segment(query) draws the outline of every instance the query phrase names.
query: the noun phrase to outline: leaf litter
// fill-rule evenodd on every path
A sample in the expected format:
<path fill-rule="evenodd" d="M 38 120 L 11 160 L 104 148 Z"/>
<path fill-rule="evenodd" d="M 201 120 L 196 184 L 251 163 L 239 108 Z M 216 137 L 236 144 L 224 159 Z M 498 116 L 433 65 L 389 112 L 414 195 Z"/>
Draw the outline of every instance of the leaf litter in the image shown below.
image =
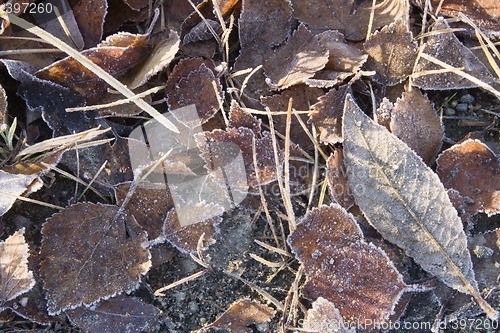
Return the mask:
<path fill-rule="evenodd" d="M 498 213 L 496 179 L 498 160 L 495 143 L 498 127 L 493 119 L 496 109 L 488 94 L 499 97 L 494 44 L 497 6 L 480 3 L 349 0 L 313 1 L 229 1 L 182 3 L 166 1 L 151 8 L 148 1 L 95 0 L 83 3 L 69 1 L 61 18 L 41 26 L 81 52 L 69 51 L 37 30 L 31 29 L 48 44 L 20 39 L 33 35 L 14 26 L 23 22 L 1 12 L 3 32 L 0 75 L 2 123 L 0 143 L 1 173 L 11 178 L 3 204 L 3 230 L 8 235 L 16 232 L 18 223 L 34 203 L 61 210 L 57 214 L 37 212 L 25 235 L 31 250 L 28 269 L 37 282 L 31 290 L 5 303 L 2 308 L 43 325 L 69 318 L 71 325 L 90 332 L 150 330 L 179 332 L 220 329 L 285 333 L 282 328 L 331 332 L 331 328 L 369 318 L 375 323 L 394 323 L 416 289 L 427 291 L 430 283 L 410 284 L 422 277 L 436 277 L 459 291 L 471 294 L 491 318 L 495 315 L 495 295 L 485 296 L 497 284 L 495 218 Z M 455 120 L 448 109 L 456 107 L 444 96 L 468 87 L 466 94 L 478 94 L 472 87 L 481 87 L 486 97 L 469 103 L 464 121 L 479 120 L 483 143 L 474 139 L 458 142 L 457 127 L 441 127 Z M 445 319 L 468 316 L 481 314 L 477 304 L 471 307 L 467 294 L 452 298 L 450 288 L 439 285 Z M 179 135 L 144 126 L 148 139 L 137 142 L 128 134 L 146 122 L 143 111 L 159 120 L 160 112 L 171 112 Z M 60 183 L 61 174 L 79 184 L 57 194 L 51 185 Z M 363 115 L 347 95 L 354 95 L 364 110 L 372 109 L 380 128 Z M 189 186 L 190 195 L 178 194 L 183 180 L 199 178 Z M 195 105 L 200 121 L 178 111 Z M 85 137 L 98 126 L 109 130 L 97 137 Z M 433 18 L 436 6 L 452 20 Z M 139 166 L 132 164 L 132 150 L 146 163 Z M 144 295 L 158 287 L 165 291 L 161 297 Z M 401 320 L 409 320 L 414 306 L 411 301 Z M 62 197 L 55 205 L 33 199 Z M 82 65 L 83 55 L 92 57 L 95 65 Z M 235 158 L 242 159 L 243 169 L 232 168 Z M 223 284 L 229 278 L 247 287 Z M 45 48 L 64 48 L 69 56 Z M 396 243 L 410 258 L 385 241 Z M 139 180 L 138 171 L 149 173 Z M 461 222 L 450 200 L 460 212 Z M 429 273 L 419 272 L 416 263 Z M 456 25 L 456 18 L 468 24 Z"/>

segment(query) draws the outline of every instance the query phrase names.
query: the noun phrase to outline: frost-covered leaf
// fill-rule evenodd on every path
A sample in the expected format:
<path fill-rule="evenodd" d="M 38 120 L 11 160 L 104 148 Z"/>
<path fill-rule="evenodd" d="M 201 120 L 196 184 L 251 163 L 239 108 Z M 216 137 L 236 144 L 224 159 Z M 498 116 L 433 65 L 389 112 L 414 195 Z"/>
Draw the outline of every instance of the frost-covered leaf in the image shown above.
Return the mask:
<path fill-rule="evenodd" d="M 344 156 L 342 148 L 337 148 L 332 155 L 331 154 L 327 161 L 326 178 L 330 188 L 331 193 L 336 202 L 341 206 L 347 210 L 351 208 L 354 204 L 354 198 L 351 190 L 348 183 L 347 174 L 344 163 Z"/>
<path fill-rule="evenodd" d="M 339 311 L 334 304 L 326 299 L 320 297 L 312 303 L 312 308 L 307 311 L 306 318 L 304 319 L 303 328 L 309 332 L 326 333 L 355 333 L 355 329 L 350 329 L 345 323 Z"/>
<path fill-rule="evenodd" d="M 407 78 L 412 72 L 417 55 L 418 50 L 417 45 L 413 40 L 412 33 L 408 31 L 408 27 L 401 19 L 395 22 L 374 33 L 369 40 L 364 43 L 364 50 L 369 56 L 366 65 L 367 69 L 376 71 L 374 79 L 383 84 L 391 86 L 399 83 Z"/>
<path fill-rule="evenodd" d="M 401 275 L 383 250 L 371 243 L 365 242 L 360 228 L 352 215 L 337 204 L 312 209 L 298 224 L 295 231 L 289 236 L 288 241 L 293 252 L 304 266 L 308 279 L 303 289 L 304 296 L 313 300 L 323 297 L 337 306 L 344 320 L 350 324 L 360 322 L 376 325 L 384 322 L 394 310 L 395 305 L 407 287 L 403 280 Z"/>
<path fill-rule="evenodd" d="M 41 249 L 41 256 L 42 260 L 40 270 L 47 296 L 49 314 L 57 314 L 65 310 L 75 308 L 83 304 L 90 305 L 118 294 L 135 290 L 140 282 L 141 276 L 149 270 L 151 264 L 146 232 L 140 227 L 132 216 L 125 212 L 119 212 L 119 207 L 108 205 L 85 203 L 71 206 L 49 218 L 43 226 L 42 231 L 43 237 Z"/>
<path fill-rule="evenodd" d="M 89 333 L 133 333 L 147 331 L 154 331 L 158 329 L 160 311 L 154 306 L 150 304 L 146 304 L 139 299 L 129 296 L 121 295 L 114 298 L 102 301 L 90 308 L 80 307 L 76 309 L 65 311 L 72 323 Z"/>
<path fill-rule="evenodd" d="M 217 225 L 222 221 L 222 217 L 218 216 L 224 212 L 224 208 L 219 205 L 202 203 L 192 203 L 185 205 L 184 209 L 189 215 L 179 219 L 177 214 L 174 208 L 169 211 L 164 221 L 162 232 L 165 239 L 179 250 L 186 253 L 190 252 L 195 253 L 197 249 L 200 238 L 203 236 L 204 241 L 202 246 L 205 248 L 212 244 L 214 241 L 212 237 L 217 231 Z M 187 220 L 192 223 L 188 225 L 183 225 L 179 222 Z"/>
<path fill-rule="evenodd" d="M 240 106 L 236 100 L 232 100 L 231 103 L 229 115 L 229 127 L 235 127 L 233 128 L 241 127 L 245 127 L 251 129 L 254 135 L 261 135 L 261 125 L 262 121 L 251 114 L 243 110 Z"/>
<path fill-rule="evenodd" d="M 458 0 L 432 0 L 431 3 L 434 9 L 440 4 L 440 15 L 456 17 L 460 13 L 466 16 L 470 19 L 484 32 L 496 37 L 500 37 L 500 3 L 496 0 L 472 0 L 468 1 Z"/>
<path fill-rule="evenodd" d="M 444 32 L 450 28 L 446 21 L 439 19 L 435 24 L 432 30 L 433 34 L 427 39 L 423 53 L 427 54 L 453 67 L 457 68 L 483 82 L 489 84 L 493 80 L 490 72 L 480 60 L 465 46 L 460 41 L 452 32 Z M 476 84 L 459 75 L 449 71 L 432 74 L 432 70 L 440 70 L 444 68 L 439 65 L 435 64 L 430 61 L 420 57 L 414 71 L 416 76 L 412 81 L 414 85 L 422 89 L 439 90 L 461 89 L 478 87 Z M 430 74 L 420 76 L 418 72 L 424 72 L 431 71 Z"/>
<path fill-rule="evenodd" d="M 29 270 L 28 266 L 29 248 L 24 237 L 24 228 L 17 231 L 12 235 L 8 237 L 5 241 L 0 242 L 0 309 L 4 302 L 11 300 L 28 291 L 35 285 L 35 280 L 33 277 L 33 273 Z"/>
<path fill-rule="evenodd" d="M 366 37 L 369 23 L 373 0 L 339 0 L 319 1 L 311 2 L 299 0 L 292 0 L 294 15 L 301 21 L 307 24 L 310 29 L 315 33 L 322 32 L 326 30 L 338 30 L 344 34 L 347 40 L 358 41 L 362 40 Z M 384 1 L 377 1 L 374 16 L 372 31 L 373 31 L 393 22 L 402 17 L 406 14 L 405 2 L 400 0 L 388 0 Z"/>
<path fill-rule="evenodd" d="M 84 40 L 86 48 L 94 47 L 102 40 L 105 17 L 108 11 L 108 0 L 70 1 L 73 4 L 72 9 L 79 28 Z"/>
<path fill-rule="evenodd" d="M 225 312 L 214 322 L 207 326 L 208 327 L 223 329 L 227 329 L 235 333 L 251 333 L 253 330 L 247 327 L 250 325 L 260 324 L 269 322 L 274 316 L 276 311 L 266 305 L 247 299 L 243 299 L 237 301 L 231 305 L 229 309 Z"/>
<path fill-rule="evenodd" d="M 150 78 L 166 68 L 174 58 L 179 49 L 180 38 L 176 32 L 171 31 L 169 37 L 161 40 L 154 48 L 143 63 L 141 63 L 140 68 L 136 69 L 132 72 L 133 80 L 127 85 L 130 89 L 134 89 L 146 83 Z"/>
<path fill-rule="evenodd" d="M 484 144 L 478 140 L 469 139 L 451 147 L 440 154 L 437 160 L 437 173 L 446 188 L 451 188 L 457 190 L 466 200 L 468 204 L 464 207 L 472 214 L 484 212 L 489 216 L 500 213 L 500 159 Z"/>
<path fill-rule="evenodd" d="M 406 89 L 401 99 L 397 100 L 391 113 L 390 130 L 394 134 L 411 148 L 429 165 L 432 163 L 436 155 L 440 149 L 443 136 L 443 128 L 440 120 L 430 101 L 415 87 L 410 90 Z"/>
<path fill-rule="evenodd" d="M 311 107 L 315 112 L 311 114 L 309 122 L 313 124 L 319 131 L 320 141 L 324 143 L 334 144 L 337 143 L 342 142 L 342 128 L 341 130 L 342 121 L 343 105 L 346 95 L 350 90 L 350 85 L 344 85 L 336 89 L 331 89 L 328 93 L 318 99 L 319 101 Z"/>
<path fill-rule="evenodd" d="M 88 49 L 80 53 L 110 74 L 114 76 L 123 76 L 124 72 L 141 61 L 147 53 L 147 46 L 148 38 L 144 35 L 137 35 L 126 33 L 119 33 L 109 37 L 95 48 Z M 72 89 L 89 99 L 90 103 L 96 102 L 106 93 L 107 83 L 72 57 L 67 57 L 48 66 L 35 73 L 37 78 L 50 81 Z"/>
<path fill-rule="evenodd" d="M 192 105 L 194 104 L 198 113 L 199 119 L 191 119 L 187 120 L 181 119 L 176 119 L 181 123 L 190 128 L 196 127 L 201 121 L 202 125 L 215 115 L 219 108 L 219 99 L 223 100 L 223 92 L 219 81 L 215 76 L 212 70 L 203 64 L 199 68 L 191 72 L 185 77 L 179 80 L 173 90 L 167 92 L 167 102 L 170 110 L 175 110 Z M 179 118 L 179 113 L 174 113 L 174 117 Z M 216 83 L 217 90 L 215 90 L 212 81 Z"/>
<path fill-rule="evenodd" d="M 328 50 L 321 45 L 317 37 L 312 34 L 304 25 L 300 25 L 291 37 L 287 40 L 286 44 L 277 49 L 268 51 L 263 60 L 263 67 L 267 77 L 266 81 L 272 89 L 283 89 L 302 82 L 306 79 L 310 78 L 325 66 L 328 61 Z"/>
<path fill-rule="evenodd" d="M 490 318 L 497 318 L 497 312 L 486 303 L 479 293 L 467 244 L 467 239 L 460 220 L 447 195 L 445 190 L 438 177 L 412 150 L 384 127 L 377 124 L 364 114 L 356 104 L 351 95 L 347 95 L 343 121 L 344 151 L 349 183 L 353 191 L 356 202 L 370 222 L 386 240 L 396 244 L 425 269 L 451 287 L 474 297 Z"/>
<path fill-rule="evenodd" d="M 500 273 L 500 229 L 497 229 L 483 233 L 480 233 L 469 237 L 468 247 L 471 252 L 472 259 L 478 282 L 479 287 L 482 291 L 484 287 L 488 289 L 498 288 Z"/>
<path fill-rule="evenodd" d="M 23 194 L 33 182 L 37 178 L 37 174 L 13 174 L 0 170 L 0 216 L 5 214 L 12 206 L 17 199 L 17 197 Z"/>

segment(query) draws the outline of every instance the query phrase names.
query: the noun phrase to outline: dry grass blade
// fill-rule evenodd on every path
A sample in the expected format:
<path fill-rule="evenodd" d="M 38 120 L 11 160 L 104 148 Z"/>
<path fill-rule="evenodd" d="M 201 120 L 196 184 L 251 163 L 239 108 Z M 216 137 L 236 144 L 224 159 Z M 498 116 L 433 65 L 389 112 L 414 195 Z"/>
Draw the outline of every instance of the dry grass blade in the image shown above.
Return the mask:
<path fill-rule="evenodd" d="M 53 45 L 75 59 L 92 72 L 105 81 L 111 86 L 128 98 L 134 98 L 135 94 L 131 90 L 100 67 L 95 64 L 89 59 L 83 56 L 77 51 L 51 34 L 36 26 L 14 15 L 1 11 L 0 12 L 0 17 L 22 28 L 27 30 Z M 178 133 L 177 127 L 164 116 L 151 106 L 141 99 L 136 99 L 134 103 L 164 126 L 173 132 Z"/>

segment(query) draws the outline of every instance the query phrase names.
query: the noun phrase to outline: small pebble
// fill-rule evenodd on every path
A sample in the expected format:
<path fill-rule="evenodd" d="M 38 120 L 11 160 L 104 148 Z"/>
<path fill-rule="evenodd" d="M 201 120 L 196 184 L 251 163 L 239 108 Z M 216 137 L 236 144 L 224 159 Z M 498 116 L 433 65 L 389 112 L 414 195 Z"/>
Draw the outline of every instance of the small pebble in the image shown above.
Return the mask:
<path fill-rule="evenodd" d="M 475 97 L 469 94 L 467 94 L 462 96 L 461 95 L 460 102 L 463 103 L 470 104 L 474 104 L 475 102 Z"/>
<path fill-rule="evenodd" d="M 466 112 L 468 109 L 468 104 L 464 103 L 460 103 L 456 105 L 455 109 L 459 112 Z"/>
<path fill-rule="evenodd" d="M 451 108 L 447 107 L 449 108 L 446 108 L 444 113 L 446 114 L 444 115 L 451 116 L 452 116 L 456 114 L 456 113 L 455 109 Z"/>
<path fill-rule="evenodd" d="M 256 325 L 256 327 L 259 332 L 268 333 L 269 331 L 269 323 L 265 322 L 266 323 L 261 323 Z"/>
<path fill-rule="evenodd" d="M 450 102 L 450 106 L 453 107 L 455 107 L 458 103 L 458 101 L 456 100 L 454 100 Z"/>
<path fill-rule="evenodd" d="M 191 313 L 195 313 L 198 312 L 199 308 L 198 303 L 194 301 L 191 301 L 189 304 L 189 309 Z"/>
<path fill-rule="evenodd" d="M 490 248 L 484 246 L 480 246 L 478 245 L 472 250 L 479 259 L 487 258 L 491 257 L 494 253 L 494 252 L 495 251 Z"/>

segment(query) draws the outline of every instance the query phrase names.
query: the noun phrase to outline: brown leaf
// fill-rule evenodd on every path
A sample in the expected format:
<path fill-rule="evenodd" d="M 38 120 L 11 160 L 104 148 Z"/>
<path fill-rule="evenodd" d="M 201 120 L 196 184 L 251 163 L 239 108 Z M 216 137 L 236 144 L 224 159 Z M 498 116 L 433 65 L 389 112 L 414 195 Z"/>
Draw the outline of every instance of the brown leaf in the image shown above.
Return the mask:
<path fill-rule="evenodd" d="M 266 305 L 247 299 L 242 299 L 233 303 L 228 310 L 221 315 L 218 319 L 206 327 L 210 327 L 229 330 L 235 333 L 251 333 L 252 329 L 248 328 L 249 325 L 263 324 L 269 322 L 274 316 L 276 311 Z"/>
<path fill-rule="evenodd" d="M 459 13 L 463 14 L 473 21 L 483 32 L 490 34 L 490 37 L 498 36 L 500 32 L 500 7 L 497 0 L 472 0 L 468 1 L 456 0 L 445 0 L 441 2 L 440 0 L 433 0 L 431 3 L 434 9 L 439 5 L 441 5 L 440 14 L 447 16 L 457 17 Z"/>
<path fill-rule="evenodd" d="M 308 279 L 303 289 L 304 296 L 313 300 L 322 297 L 333 303 L 339 310 L 344 320 L 348 323 L 371 323 L 375 325 L 380 324 L 389 317 L 406 286 L 401 275 L 396 269 L 384 251 L 374 245 L 363 240 L 363 235 L 353 216 L 337 204 L 313 209 L 301 220 L 296 229 L 289 237 L 288 241 L 294 253 L 304 266 Z"/>
<path fill-rule="evenodd" d="M 4 303 L 17 297 L 29 291 L 35 284 L 35 280 L 33 277 L 33 273 L 29 270 L 28 266 L 29 248 L 24 237 L 24 227 L 8 237 L 5 241 L 0 242 L 0 310 Z"/>
<path fill-rule="evenodd" d="M 321 44 L 325 46 L 329 51 L 329 60 L 325 67 L 325 69 L 341 72 L 353 73 L 357 72 L 367 59 L 367 55 L 358 48 L 353 45 L 346 43 L 343 34 L 335 30 L 329 30 L 322 33 L 317 36 Z"/>
<path fill-rule="evenodd" d="M 343 107 L 346 94 L 350 91 L 350 85 L 344 85 L 336 89 L 331 89 L 328 93 L 318 99 L 319 101 L 311 107 L 315 112 L 311 114 L 309 121 L 311 123 L 319 130 L 319 138 L 321 142 L 333 144 L 338 143 L 343 141 L 342 134 L 342 119 Z"/>
<path fill-rule="evenodd" d="M 240 106 L 236 100 L 232 100 L 231 103 L 229 115 L 229 127 L 237 128 L 240 127 L 245 127 L 251 129 L 255 136 L 259 136 L 261 133 L 261 125 L 262 121 L 251 114 L 243 110 Z"/>
<path fill-rule="evenodd" d="M 265 55 L 263 62 L 263 67 L 268 80 L 266 80 L 267 84 L 273 89 L 283 89 L 298 84 L 311 77 L 325 66 L 328 61 L 328 51 L 320 43 L 317 37 L 312 34 L 304 25 L 300 25 L 293 35 L 289 37 L 286 44 L 274 50 L 269 50 Z"/>
<path fill-rule="evenodd" d="M 212 32 L 208 26 L 210 26 L 219 36 L 223 33 L 222 28 L 219 22 L 209 19 L 205 19 L 207 20 L 203 20 L 192 28 L 183 38 L 183 44 L 187 44 L 195 42 L 204 41 L 214 38 Z"/>
<path fill-rule="evenodd" d="M 254 134 L 250 129 L 243 127 L 238 128 L 230 128 L 225 131 L 219 130 L 215 130 L 211 132 L 204 132 L 203 136 L 196 136 L 197 143 L 201 151 L 201 155 L 207 164 L 207 168 L 212 172 L 216 171 L 222 167 L 228 175 L 219 175 L 219 182 L 223 187 L 228 186 L 226 178 L 228 178 L 232 187 L 233 195 L 237 192 L 245 193 L 248 191 L 253 193 L 257 191 L 257 186 L 271 182 L 276 179 L 276 168 L 271 137 L 269 132 L 262 133 L 262 138 L 256 138 L 255 143 L 257 155 L 256 158 L 257 170 L 255 170 L 253 156 L 252 141 L 254 138 Z M 246 173 L 246 177 L 242 174 L 245 170 L 238 170 L 227 168 L 234 160 L 239 151 L 241 152 Z M 283 156 L 281 150 L 278 154 L 281 164 Z"/>
<path fill-rule="evenodd" d="M 151 265 L 149 250 L 147 248 L 147 235 L 131 215 L 125 212 L 120 212 L 117 206 L 86 203 L 73 205 L 59 213 L 55 214 L 44 223 L 42 230 L 43 237 L 41 249 L 42 260 L 40 270 L 47 296 L 49 314 L 57 314 L 65 310 L 75 308 L 81 305 L 91 305 L 99 301 L 121 293 L 135 290 L 138 286 L 142 275 L 148 272 Z"/>
<path fill-rule="evenodd" d="M 479 293 L 469 253 L 467 249 L 467 239 L 460 220 L 447 195 L 445 190 L 438 177 L 412 150 L 384 127 L 377 124 L 361 111 L 350 95 L 347 95 L 343 119 L 344 152 L 350 188 L 355 189 L 353 193 L 357 204 L 370 222 L 385 239 L 399 246 L 423 268 L 456 290 L 472 295 L 490 318 L 497 318 L 497 312 L 487 304 Z"/>
<path fill-rule="evenodd" d="M 390 130 L 394 134 L 411 148 L 429 165 L 433 162 L 436 155 L 440 150 L 443 137 L 443 130 L 441 122 L 436 112 L 427 97 L 422 94 L 417 88 L 406 89 L 401 99 L 397 100 L 391 113 Z"/>
<path fill-rule="evenodd" d="M 125 4 L 129 6 L 132 10 L 137 11 L 138 11 L 145 7 L 149 4 L 149 0 L 123 0 Z"/>
<path fill-rule="evenodd" d="M 449 25 L 442 19 L 438 19 L 431 31 L 435 33 L 428 38 L 423 53 L 427 54 L 455 68 L 459 68 L 464 72 L 488 84 L 493 81 L 491 74 L 481 61 L 465 46 L 459 40 L 452 32 L 442 32 L 442 30 L 449 30 Z M 418 76 L 419 72 L 438 70 L 442 69 L 442 67 L 430 61 L 420 57 L 414 71 L 416 76 L 412 81 L 414 85 L 422 89 L 438 90 L 461 89 L 478 87 L 476 84 L 454 73 L 449 71 L 441 73 Z"/>
<path fill-rule="evenodd" d="M 500 212 L 500 159 L 484 144 L 478 140 L 469 139 L 461 143 L 455 145 L 441 153 L 437 160 L 437 173 L 446 188 L 453 188 L 460 192 L 461 195 L 466 198 L 466 208 L 469 213 L 474 214 L 481 212 L 485 212 L 489 217 Z"/>
<path fill-rule="evenodd" d="M 103 34 L 103 29 L 106 13 L 107 15 L 108 4 L 107 0 L 91 0 L 85 1 L 69 0 L 74 13 L 75 18 L 77 22 L 85 43 L 85 48 L 90 48 L 96 46 L 101 41 Z"/>
<path fill-rule="evenodd" d="M 155 306 L 145 303 L 139 299 L 129 296 L 121 295 L 108 300 L 104 300 L 91 308 L 80 307 L 76 309 L 65 311 L 72 323 L 89 333 L 129 333 L 147 331 L 152 331 L 158 329 L 160 312 Z"/>
<path fill-rule="evenodd" d="M 198 113 L 199 119 L 194 119 L 194 124 L 189 120 L 179 119 L 178 115 L 183 113 L 173 113 L 174 117 L 180 122 L 189 128 L 193 128 L 201 124 L 205 123 L 215 115 L 219 108 L 219 99 L 222 100 L 223 96 L 222 88 L 219 81 L 215 76 L 212 70 L 203 64 L 198 69 L 190 72 L 189 75 L 183 78 L 178 81 L 174 90 L 170 91 L 167 90 L 167 101 L 170 111 L 175 110 L 194 105 Z M 216 90 L 214 90 L 213 82 L 216 83 Z"/>
<path fill-rule="evenodd" d="M 176 211 L 174 208 L 169 211 L 164 221 L 162 232 L 164 238 L 182 252 L 187 253 L 191 252 L 196 253 L 199 241 L 202 236 L 204 237 L 203 248 L 205 249 L 214 242 L 213 236 L 217 231 L 217 225 L 223 220 L 220 216 L 224 211 L 223 207 L 213 204 L 197 203 L 183 206 L 184 211 L 190 215 L 179 219 Z M 186 224 L 187 220 L 190 224 Z"/>
<path fill-rule="evenodd" d="M 382 84 L 391 86 L 399 83 L 407 78 L 412 72 L 418 51 L 417 43 L 413 41 L 412 33 L 408 31 L 408 27 L 401 19 L 395 22 L 374 33 L 363 45 L 365 51 L 369 56 L 366 66 L 367 69 L 376 71 L 374 79 Z"/>
<path fill-rule="evenodd" d="M 312 303 L 312 308 L 308 310 L 303 325 L 303 329 L 313 332 L 338 333 L 354 333 L 355 329 L 349 329 L 345 323 L 339 311 L 334 304 L 326 299 L 320 297 Z"/>
<path fill-rule="evenodd" d="M 136 220 L 147 233 L 150 240 L 156 240 L 162 233 L 163 224 L 168 212 L 174 207 L 174 203 L 170 193 L 169 187 L 164 185 L 155 187 L 143 182 L 136 187 L 127 205 L 127 210 L 134 216 Z M 126 182 L 115 186 L 115 194 L 118 205 L 121 205 L 129 193 L 131 182 Z"/>
<path fill-rule="evenodd" d="M 328 30 L 338 30 L 344 34 L 347 40 L 358 41 L 363 40 L 367 34 L 368 24 L 371 12 L 372 0 L 363 0 L 359 1 L 349 0 L 339 0 L 321 1 L 315 2 L 313 7 L 309 2 L 298 0 L 292 0 L 294 15 L 301 21 L 307 24 L 310 29 L 315 33 L 322 32 Z M 374 16 L 372 31 L 380 28 L 395 21 L 399 18 L 404 17 L 405 13 L 404 1 L 394 0 L 390 0 L 377 3 Z"/>
<path fill-rule="evenodd" d="M 212 60 L 205 60 L 201 58 L 185 58 L 178 62 L 170 74 L 167 80 L 165 90 L 166 95 L 174 91 L 178 85 L 180 81 L 188 77 L 191 72 L 196 71 L 200 69 L 202 65 L 204 65 L 213 71 L 215 66 Z"/>
<path fill-rule="evenodd" d="M 109 37 L 104 41 L 94 48 L 83 51 L 82 54 L 109 73 L 114 76 L 122 76 L 126 70 L 140 62 L 146 54 L 148 37 L 144 35 L 135 35 L 127 33 L 119 33 Z M 107 83 L 106 83 L 72 57 L 67 57 L 35 73 L 37 78 L 50 81 L 72 89 L 89 99 L 89 103 L 97 102 L 98 99 L 106 93 Z"/>
<path fill-rule="evenodd" d="M 344 165 L 344 156 L 342 148 L 337 148 L 332 155 L 328 158 L 327 163 L 326 175 L 330 190 L 336 202 L 346 210 L 350 209 L 354 204 L 354 198 L 352 194 L 352 191 L 349 186 L 348 182 L 346 169 Z"/>

